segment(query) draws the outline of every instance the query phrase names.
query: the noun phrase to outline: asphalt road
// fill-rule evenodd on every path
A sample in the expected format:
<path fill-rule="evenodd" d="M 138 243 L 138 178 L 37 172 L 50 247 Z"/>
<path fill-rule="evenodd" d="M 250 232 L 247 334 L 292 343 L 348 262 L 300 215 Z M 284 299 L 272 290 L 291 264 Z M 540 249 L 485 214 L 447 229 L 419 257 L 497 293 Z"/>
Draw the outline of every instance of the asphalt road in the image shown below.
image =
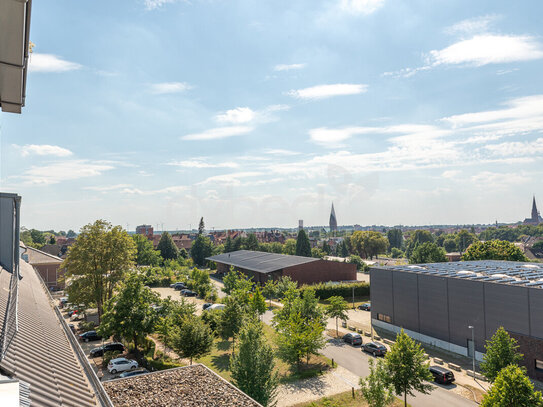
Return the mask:
<path fill-rule="evenodd" d="M 360 347 L 353 347 L 340 341 L 339 343 L 329 343 L 321 353 L 327 357 L 334 360 L 334 362 L 361 377 L 366 377 L 369 373 L 369 367 L 368 360 L 374 356 L 361 351 Z M 446 386 L 433 383 L 435 389 L 429 394 L 415 393 L 416 397 L 408 396 L 408 402 L 414 407 L 434 407 L 438 406 L 449 407 L 473 407 L 478 405 L 474 402 L 470 401 L 454 393 L 450 389 L 454 384 Z"/>

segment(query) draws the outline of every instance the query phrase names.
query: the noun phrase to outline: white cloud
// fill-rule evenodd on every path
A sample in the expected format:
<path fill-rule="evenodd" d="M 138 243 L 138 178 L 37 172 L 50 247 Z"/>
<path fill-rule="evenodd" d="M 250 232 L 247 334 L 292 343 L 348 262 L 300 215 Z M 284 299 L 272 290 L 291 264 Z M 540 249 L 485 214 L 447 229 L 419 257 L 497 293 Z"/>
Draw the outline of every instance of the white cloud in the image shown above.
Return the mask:
<path fill-rule="evenodd" d="M 125 189 L 131 187 L 131 185 L 129 184 L 114 184 L 116 185 L 98 186 L 91 186 L 85 187 L 82 189 L 95 191 L 100 192 L 106 192 Z"/>
<path fill-rule="evenodd" d="M 301 153 L 289 150 L 281 149 L 268 149 L 264 151 L 265 154 L 272 155 L 291 156 L 297 155 L 301 154 Z"/>
<path fill-rule="evenodd" d="M 385 0 L 340 0 L 339 5 L 342 10 L 352 14 L 359 15 L 367 15 L 371 14 L 376 11 L 384 5 Z"/>
<path fill-rule="evenodd" d="M 81 69 L 83 66 L 77 63 L 64 60 L 57 56 L 52 54 L 33 53 L 31 56 L 29 66 L 29 70 L 33 72 L 63 72 Z"/>
<path fill-rule="evenodd" d="M 102 175 L 106 171 L 114 169 L 113 165 L 99 163 L 86 160 L 68 160 L 51 163 L 47 165 L 33 166 L 29 170 L 24 171 L 20 177 L 26 185 L 51 185 L 66 181 Z"/>
<path fill-rule="evenodd" d="M 64 157 L 71 156 L 73 153 L 69 150 L 65 148 L 59 146 L 49 145 L 44 145 L 27 144 L 27 145 L 21 146 L 13 145 L 21 151 L 21 156 L 25 157 L 30 155 L 49 156 Z"/>
<path fill-rule="evenodd" d="M 169 163 L 168 165 L 176 166 L 184 168 L 196 168 L 200 169 L 207 168 L 236 168 L 240 166 L 234 162 L 215 162 L 209 163 L 203 160 L 195 159 L 190 160 L 178 161 Z"/>
<path fill-rule="evenodd" d="M 364 84 L 329 84 L 327 85 L 319 85 L 307 88 L 296 90 L 292 90 L 287 93 L 290 96 L 300 99 L 322 99 L 335 96 L 352 95 L 363 93 L 367 91 L 368 86 Z"/>
<path fill-rule="evenodd" d="M 261 172 L 251 171 L 247 171 L 245 172 L 240 172 L 218 175 L 210 177 L 199 183 L 201 185 L 212 183 L 218 183 L 224 186 L 240 186 L 242 183 L 240 179 L 261 176 L 265 174 Z"/>
<path fill-rule="evenodd" d="M 533 141 L 518 141 L 487 145 L 483 147 L 491 153 L 498 156 L 520 156 L 543 155 L 543 138 L 539 138 Z"/>
<path fill-rule="evenodd" d="M 253 130 L 253 127 L 245 126 L 231 126 L 229 127 L 222 127 L 210 129 L 201 133 L 189 134 L 181 137 L 182 140 L 209 140 L 220 139 L 247 134 Z"/>
<path fill-rule="evenodd" d="M 476 174 L 471 177 L 471 181 L 476 184 L 487 189 L 505 189 L 513 185 L 523 184 L 531 181 L 529 177 L 526 173 L 499 173 L 488 171 L 483 171 L 477 174 Z"/>
<path fill-rule="evenodd" d="M 166 82 L 162 83 L 158 83 L 150 85 L 151 93 L 156 94 L 166 94 L 179 93 L 191 89 L 190 85 L 184 82 Z"/>
<path fill-rule="evenodd" d="M 215 118 L 218 122 L 222 123 L 237 124 L 246 123 L 252 121 L 256 116 L 256 112 L 251 109 L 247 107 L 239 107 L 232 109 L 226 111 L 226 112 L 218 114 Z"/>
<path fill-rule="evenodd" d="M 190 187 L 184 186 L 171 186 L 163 188 L 154 190 L 143 190 L 138 188 L 134 188 L 128 187 L 120 190 L 120 193 L 131 195 L 150 195 L 169 194 L 173 194 L 186 193 Z"/>
<path fill-rule="evenodd" d="M 277 71 L 282 71 L 297 70 L 305 68 L 306 64 L 304 63 L 300 63 L 296 64 L 281 64 L 275 65 L 274 70 Z"/>
<path fill-rule="evenodd" d="M 485 34 L 481 35 L 477 35 L 470 39 L 460 41 L 444 49 L 430 51 L 430 56 L 432 65 L 454 64 L 452 65 L 464 64 L 478 66 L 533 60 L 543 58 L 543 50 L 540 44 L 532 36 L 519 36 Z"/>
<path fill-rule="evenodd" d="M 476 17 L 463 20 L 445 29 L 445 32 L 452 35 L 461 34 L 476 34 L 486 32 L 492 23 L 498 19 L 498 16 L 494 15 L 486 15 L 484 16 Z"/>
<path fill-rule="evenodd" d="M 173 3 L 177 1 L 178 0 L 144 0 L 144 3 L 147 10 L 153 10 L 161 7 L 165 4 Z"/>
<path fill-rule="evenodd" d="M 441 175 L 442 178 L 451 179 L 457 178 L 461 173 L 460 171 L 456 170 L 445 170 Z"/>

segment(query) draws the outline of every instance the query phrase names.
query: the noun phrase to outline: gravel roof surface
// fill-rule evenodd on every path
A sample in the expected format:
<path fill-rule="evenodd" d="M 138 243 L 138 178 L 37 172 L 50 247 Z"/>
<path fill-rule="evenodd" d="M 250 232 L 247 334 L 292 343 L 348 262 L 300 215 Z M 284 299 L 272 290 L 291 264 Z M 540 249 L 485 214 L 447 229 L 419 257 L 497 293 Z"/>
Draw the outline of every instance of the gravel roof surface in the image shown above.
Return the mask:
<path fill-rule="evenodd" d="M 204 366 L 197 364 L 190 366 L 172 369 L 105 382 L 103 384 L 115 407 L 133 406 L 138 407 L 171 407 L 175 406 L 186 407 L 260 407 L 262 406 Z"/>

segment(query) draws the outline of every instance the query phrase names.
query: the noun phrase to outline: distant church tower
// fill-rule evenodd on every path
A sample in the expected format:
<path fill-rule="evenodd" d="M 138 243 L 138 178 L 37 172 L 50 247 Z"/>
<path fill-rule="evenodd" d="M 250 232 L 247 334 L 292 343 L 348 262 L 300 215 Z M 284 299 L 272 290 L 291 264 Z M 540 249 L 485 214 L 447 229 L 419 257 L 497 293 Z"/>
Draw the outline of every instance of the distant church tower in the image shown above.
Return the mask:
<path fill-rule="evenodd" d="M 335 212 L 333 202 L 332 204 L 329 223 L 330 231 L 337 231 L 337 220 Z"/>
<path fill-rule="evenodd" d="M 543 223 L 543 219 L 540 215 L 538 210 L 537 207 L 535 199 L 535 195 L 534 194 L 532 206 L 531 217 L 524 220 L 524 223 L 527 224 L 538 225 L 539 223 Z"/>

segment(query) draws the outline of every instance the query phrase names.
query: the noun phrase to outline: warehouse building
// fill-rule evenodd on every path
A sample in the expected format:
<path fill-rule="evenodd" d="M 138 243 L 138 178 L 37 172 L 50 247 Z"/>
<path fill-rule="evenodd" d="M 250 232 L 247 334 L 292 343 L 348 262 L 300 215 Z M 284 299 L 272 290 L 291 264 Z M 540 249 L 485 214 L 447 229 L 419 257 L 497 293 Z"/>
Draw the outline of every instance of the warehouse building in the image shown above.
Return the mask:
<path fill-rule="evenodd" d="M 217 273 L 222 274 L 227 274 L 231 266 L 252 278 L 255 282 L 263 284 L 270 279 L 276 280 L 283 276 L 287 276 L 300 284 L 310 284 L 333 281 L 349 281 L 356 280 L 356 265 L 349 263 L 343 263 L 332 261 L 328 261 L 316 258 L 243 250 L 211 256 L 205 260 L 214 261 L 217 265 Z"/>
<path fill-rule="evenodd" d="M 543 381 L 543 264 L 496 261 L 463 262 L 377 267 L 371 269 L 371 283 L 372 323 L 374 328 L 397 332 L 402 328 L 412 338 L 453 352 L 472 357 L 474 347 L 476 359 L 482 360 L 485 344 L 501 325 L 518 341 L 529 376 Z"/>

